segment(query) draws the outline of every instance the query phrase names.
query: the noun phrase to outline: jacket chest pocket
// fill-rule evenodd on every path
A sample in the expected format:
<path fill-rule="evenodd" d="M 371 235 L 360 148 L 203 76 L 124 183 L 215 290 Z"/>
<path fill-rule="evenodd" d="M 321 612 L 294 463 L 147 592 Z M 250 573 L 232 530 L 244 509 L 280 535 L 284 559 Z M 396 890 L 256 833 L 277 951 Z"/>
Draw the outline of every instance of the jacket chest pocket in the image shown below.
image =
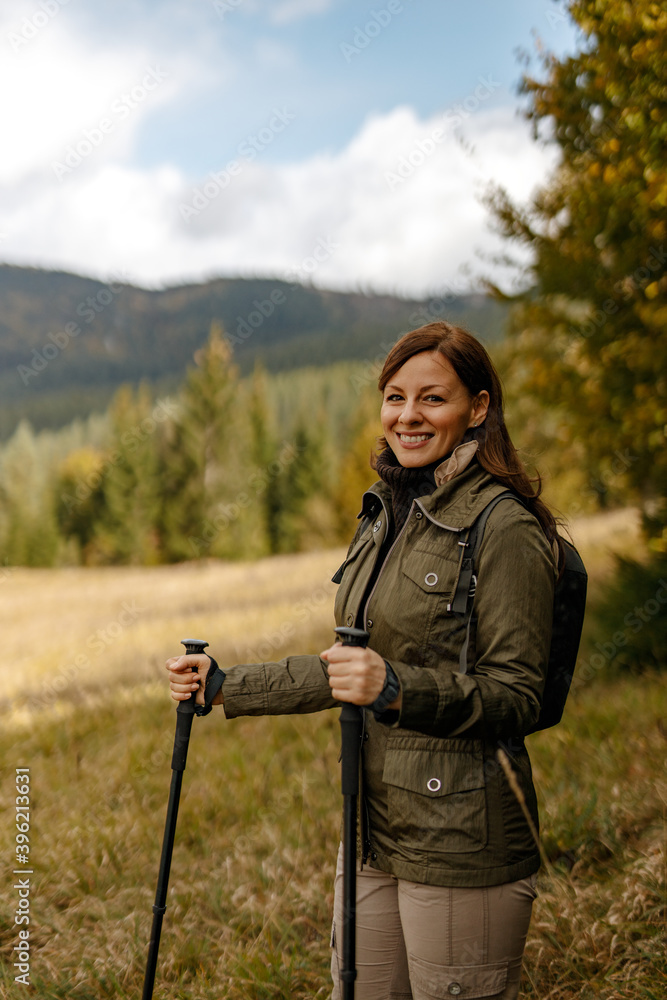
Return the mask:
<path fill-rule="evenodd" d="M 458 622 L 449 610 L 456 583 L 459 564 L 444 556 L 413 550 L 401 560 L 400 586 L 395 589 L 395 620 L 399 620 L 404 613 L 407 617 L 407 632 L 415 633 L 415 623 L 418 623 L 419 638 L 425 665 L 434 665 L 446 651 L 442 647 L 443 637 L 452 627 L 457 628 Z M 431 645 L 437 646 L 432 656 L 427 655 Z"/>
<path fill-rule="evenodd" d="M 390 832 L 398 844 L 415 851 L 438 855 L 476 852 L 487 846 L 487 809 L 482 750 L 451 751 L 388 746 L 386 751 L 383 778 L 388 790 L 388 809 Z"/>

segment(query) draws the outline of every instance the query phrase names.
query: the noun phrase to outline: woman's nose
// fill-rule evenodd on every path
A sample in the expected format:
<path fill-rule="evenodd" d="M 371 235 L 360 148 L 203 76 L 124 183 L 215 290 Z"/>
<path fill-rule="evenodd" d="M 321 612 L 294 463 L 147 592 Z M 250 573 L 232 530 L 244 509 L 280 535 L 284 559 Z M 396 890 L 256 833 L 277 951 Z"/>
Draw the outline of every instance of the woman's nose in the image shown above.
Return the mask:
<path fill-rule="evenodd" d="M 412 423 L 421 421 L 421 415 L 417 401 L 415 400 L 406 399 L 401 412 L 400 419 L 402 423 Z"/>

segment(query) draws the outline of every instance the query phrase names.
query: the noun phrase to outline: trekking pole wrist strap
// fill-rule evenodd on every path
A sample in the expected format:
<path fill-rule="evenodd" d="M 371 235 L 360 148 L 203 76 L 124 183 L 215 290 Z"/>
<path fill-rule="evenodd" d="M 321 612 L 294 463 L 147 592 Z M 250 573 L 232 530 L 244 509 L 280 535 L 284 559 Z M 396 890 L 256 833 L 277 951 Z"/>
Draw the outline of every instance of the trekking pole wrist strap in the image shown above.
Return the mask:
<path fill-rule="evenodd" d="M 209 656 L 211 663 L 207 676 L 205 690 L 205 706 L 196 706 L 196 714 L 201 717 L 211 713 L 213 706 L 213 700 L 220 690 L 224 681 L 226 676 L 225 672 L 220 669 L 215 659 Z"/>

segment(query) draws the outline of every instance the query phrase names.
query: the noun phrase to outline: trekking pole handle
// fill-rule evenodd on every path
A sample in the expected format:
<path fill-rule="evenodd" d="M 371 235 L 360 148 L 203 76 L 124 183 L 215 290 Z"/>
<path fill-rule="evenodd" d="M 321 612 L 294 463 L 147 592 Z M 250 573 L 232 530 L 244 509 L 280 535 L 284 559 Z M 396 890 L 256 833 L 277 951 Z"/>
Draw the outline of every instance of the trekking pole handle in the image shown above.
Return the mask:
<path fill-rule="evenodd" d="M 359 787 L 358 762 L 359 744 L 362 732 L 362 713 L 359 707 L 349 702 L 342 702 L 340 719 L 342 742 L 342 751 L 341 756 L 342 766 L 341 775 L 343 795 L 357 795 Z M 370 637 L 368 632 L 360 629 L 347 627 L 338 627 L 334 631 L 340 638 L 344 646 L 365 647 Z"/>
<path fill-rule="evenodd" d="M 371 635 L 365 630 L 352 627 L 338 627 L 333 630 L 340 638 L 343 646 L 367 647 L 366 646 Z M 347 722 L 357 720 L 360 716 L 359 709 L 354 705 L 348 702 L 343 702 L 341 720 Z"/>
<path fill-rule="evenodd" d="M 371 634 L 366 631 L 361 629 L 350 627 L 338 627 L 333 630 L 341 639 L 342 645 L 349 646 L 366 647 Z"/>
<path fill-rule="evenodd" d="M 195 639 L 185 639 L 180 641 L 185 647 L 185 655 L 192 654 L 201 654 L 209 644 L 207 641 Z M 200 715 L 203 711 L 201 706 L 196 705 L 196 699 L 197 691 L 193 691 L 189 701 L 180 702 L 177 711 L 187 714 L 195 714 Z"/>

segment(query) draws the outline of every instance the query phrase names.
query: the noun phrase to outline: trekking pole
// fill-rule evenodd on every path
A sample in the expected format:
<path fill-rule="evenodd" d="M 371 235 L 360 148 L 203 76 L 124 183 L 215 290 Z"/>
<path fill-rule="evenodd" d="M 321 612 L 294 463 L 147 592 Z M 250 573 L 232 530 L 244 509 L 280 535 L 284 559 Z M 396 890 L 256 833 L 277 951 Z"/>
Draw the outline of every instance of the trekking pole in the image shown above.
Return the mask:
<path fill-rule="evenodd" d="M 155 901 L 153 908 L 153 921 L 146 968 L 142 1000 L 152 1000 L 163 916 L 166 910 L 167 889 L 174 843 L 183 772 L 185 769 L 190 735 L 194 716 L 205 714 L 205 709 L 195 704 L 197 690 L 188 700 L 179 702 L 177 709 L 176 729 L 171 767 L 172 775 Z M 202 653 L 209 643 L 201 640 L 182 640 L 182 644 L 186 647 L 186 654 L 195 653 Z"/>
<path fill-rule="evenodd" d="M 350 703 L 343 703 L 340 716 L 342 753 L 341 778 L 343 801 L 343 966 L 340 976 L 342 987 L 342 1000 L 354 1000 L 356 972 L 356 861 L 357 829 L 357 801 L 359 790 L 359 763 L 363 718 L 361 709 Z M 356 628 L 339 627 L 334 630 L 340 637 L 343 645 L 366 647 L 370 633 Z"/>

